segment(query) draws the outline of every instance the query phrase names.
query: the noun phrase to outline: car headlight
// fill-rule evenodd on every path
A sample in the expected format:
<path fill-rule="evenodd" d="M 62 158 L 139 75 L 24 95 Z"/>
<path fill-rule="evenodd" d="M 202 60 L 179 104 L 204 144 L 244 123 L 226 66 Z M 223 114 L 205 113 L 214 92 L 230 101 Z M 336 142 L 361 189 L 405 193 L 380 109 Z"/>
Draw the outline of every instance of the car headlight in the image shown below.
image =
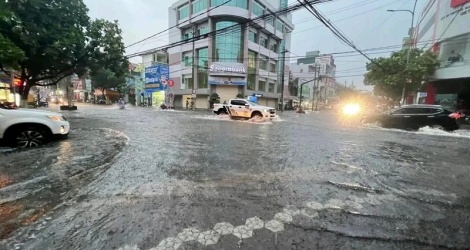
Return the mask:
<path fill-rule="evenodd" d="M 54 121 L 65 121 L 65 118 L 62 116 L 48 116 L 48 118 Z"/>
<path fill-rule="evenodd" d="M 357 115 L 360 111 L 360 106 L 357 104 L 348 104 L 343 107 L 343 114 L 348 115 Z"/>
<path fill-rule="evenodd" d="M 269 109 L 263 109 L 263 112 L 269 112 Z"/>

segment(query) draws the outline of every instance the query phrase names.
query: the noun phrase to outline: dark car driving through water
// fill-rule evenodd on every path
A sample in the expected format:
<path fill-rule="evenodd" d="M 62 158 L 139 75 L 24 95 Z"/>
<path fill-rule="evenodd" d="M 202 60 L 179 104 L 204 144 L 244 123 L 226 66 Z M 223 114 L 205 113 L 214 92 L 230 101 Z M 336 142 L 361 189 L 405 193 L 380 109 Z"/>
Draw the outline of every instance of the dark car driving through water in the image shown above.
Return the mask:
<path fill-rule="evenodd" d="M 418 130 L 423 127 L 430 127 L 450 131 L 457 130 L 459 127 L 457 120 L 460 117 L 458 113 L 454 113 L 438 105 L 431 105 L 418 104 L 414 105 L 405 105 L 401 107 L 384 113 L 365 116 L 362 120 L 362 124 L 374 124 L 386 128 L 392 128 Z"/>

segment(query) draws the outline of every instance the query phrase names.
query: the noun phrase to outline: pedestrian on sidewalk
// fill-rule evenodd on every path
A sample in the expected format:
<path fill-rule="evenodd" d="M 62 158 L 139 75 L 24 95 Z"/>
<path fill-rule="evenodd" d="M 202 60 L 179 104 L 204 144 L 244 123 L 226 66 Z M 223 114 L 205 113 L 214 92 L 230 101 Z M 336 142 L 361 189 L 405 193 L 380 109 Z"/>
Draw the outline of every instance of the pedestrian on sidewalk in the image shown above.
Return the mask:
<path fill-rule="evenodd" d="M 186 109 L 188 109 L 189 105 L 189 101 L 187 99 L 186 101 Z"/>

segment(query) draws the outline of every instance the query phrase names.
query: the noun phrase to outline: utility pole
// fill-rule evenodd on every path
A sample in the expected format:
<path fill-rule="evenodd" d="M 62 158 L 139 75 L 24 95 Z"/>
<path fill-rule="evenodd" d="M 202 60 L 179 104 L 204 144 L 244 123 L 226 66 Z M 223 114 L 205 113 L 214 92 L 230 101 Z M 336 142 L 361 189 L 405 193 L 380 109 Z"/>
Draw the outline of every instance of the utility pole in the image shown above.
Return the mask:
<path fill-rule="evenodd" d="M 195 68 L 195 59 L 196 55 L 195 46 L 196 26 L 196 25 L 193 26 L 192 49 L 192 83 L 191 102 L 191 106 L 193 111 L 195 110 L 196 102 L 197 98 L 196 93 L 195 83 L 196 85 Z M 194 95 L 194 99 L 193 97 Z"/>
<path fill-rule="evenodd" d="M 314 66 L 314 83 L 313 87 L 312 102 L 312 106 L 311 110 L 314 111 L 314 102 L 317 102 L 316 89 L 318 86 L 318 77 L 319 73 L 318 66 L 316 63 Z M 315 106 L 315 110 L 317 109 Z"/>
<path fill-rule="evenodd" d="M 281 76 L 281 110 L 283 113 L 284 109 L 284 90 L 285 72 L 285 53 L 288 51 L 284 49 L 282 52 L 282 59 Z"/>

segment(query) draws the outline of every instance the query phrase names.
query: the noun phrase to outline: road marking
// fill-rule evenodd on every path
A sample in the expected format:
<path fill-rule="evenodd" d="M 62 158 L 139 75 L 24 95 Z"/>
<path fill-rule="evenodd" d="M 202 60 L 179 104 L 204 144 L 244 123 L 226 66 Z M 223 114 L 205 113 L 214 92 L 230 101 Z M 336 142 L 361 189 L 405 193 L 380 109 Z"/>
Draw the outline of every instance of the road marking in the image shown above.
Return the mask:
<path fill-rule="evenodd" d="M 315 201 L 307 202 L 305 208 L 297 209 L 296 207 L 290 206 L 283 208 L 282 212 L 276 213 L 272 220 L 264 221 L 258 217 L 252 217 L 247 219 L 244 225 L 234 226 L 227 222 L 222 222 L 215 224 L 212 230 L 200 232 L 197 228 L 192 227 L 183 229 L 176 237 L 170 237 L 164 239 L 155 247 L 148 250 L 175 250 L 179 248 L 183 242 L 196 241 L 205 246 L 217 244 L 222 235 L 228 235 L 232 234 L 241 240 L 252 237 L 255 230 L 265 228 L 274 233 L 276 233 L 284 231 L 284 225 L 293 222 L 293 217 L 298 215 L 309 218 L 313 218 L 318 217 L 318 211 L 326 209 L 341 209 L 348 206 L 363 207 L 359 204 L 354 204 L 357 202 L 352 202 L 348 204 L 338 199 L 330 199 L 323 205 Z M 134 245 L 130 246 L 126 245 L 117 250 L 142 250 Z"/>

